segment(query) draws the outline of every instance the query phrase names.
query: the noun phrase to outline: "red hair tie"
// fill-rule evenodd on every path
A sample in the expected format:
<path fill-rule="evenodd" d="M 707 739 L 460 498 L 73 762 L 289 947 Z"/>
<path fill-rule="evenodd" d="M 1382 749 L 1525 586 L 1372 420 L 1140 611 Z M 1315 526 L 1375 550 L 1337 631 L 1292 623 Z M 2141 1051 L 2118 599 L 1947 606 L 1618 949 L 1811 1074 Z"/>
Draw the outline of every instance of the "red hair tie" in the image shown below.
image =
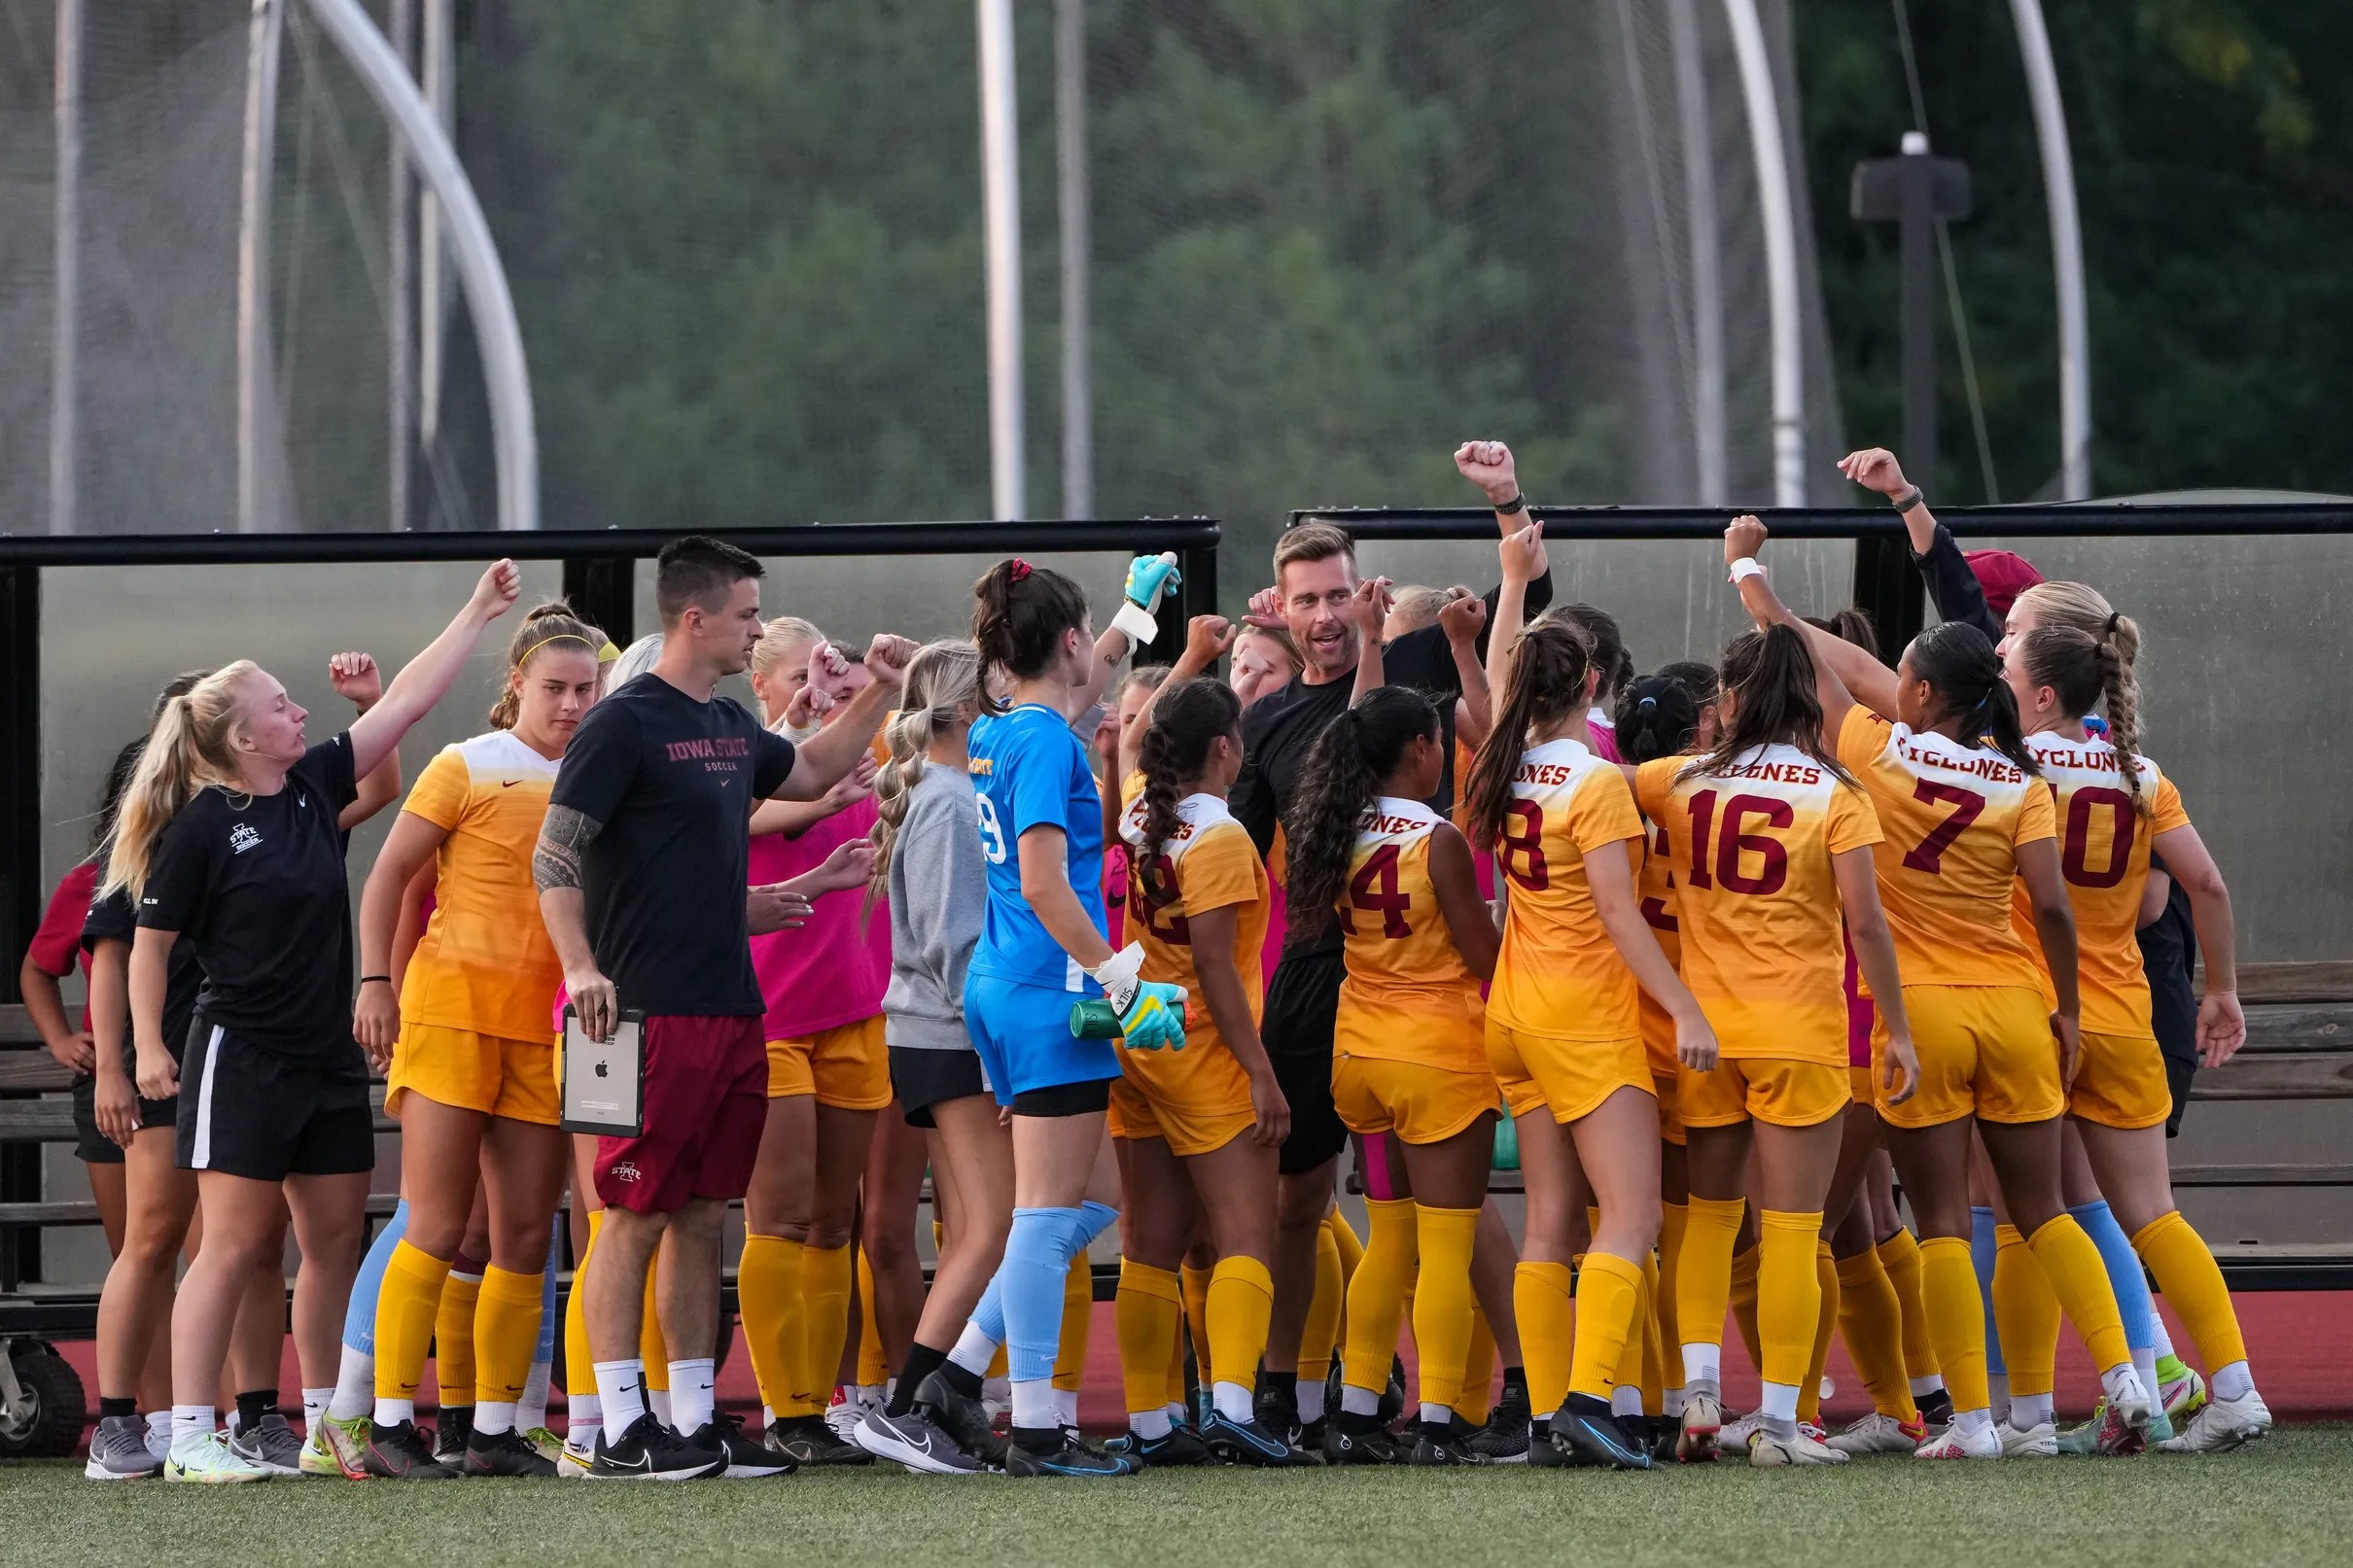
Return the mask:
<path fill-rule="evenodd" d="M 1020 558 L 1012 558 L 1009 563 L 1008 583 L 1017 583 L 1025 579 L 1033 570 L 1031 564 Z"/>

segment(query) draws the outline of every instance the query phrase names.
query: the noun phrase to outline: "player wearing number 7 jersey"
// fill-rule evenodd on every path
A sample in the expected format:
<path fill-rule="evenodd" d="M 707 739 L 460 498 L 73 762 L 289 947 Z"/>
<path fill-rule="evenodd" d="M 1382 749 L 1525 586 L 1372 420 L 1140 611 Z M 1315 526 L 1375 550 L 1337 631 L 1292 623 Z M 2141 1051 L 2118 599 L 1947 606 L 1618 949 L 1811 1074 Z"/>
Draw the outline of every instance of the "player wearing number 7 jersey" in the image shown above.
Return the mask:
<path fill-rule="evenodd" d="M 1587 714 L 1600 675 L 1585 633 L 1563 620 L 1545 620 L 1527 629 L 1501 653 L 1503 697 L 1466 786 L 1473 839 L 1493 845 L 1510 899 L 1486 1017 L 1488 1054 L 1500 1079 L 1531 1079 L 1543 1102 L 1516 1112 L 1528 1198 L 1527 1237 L 1513 1296 L 1534 1410 L 1553 1411 L 1548 1434 L 1555 1452 L 1573 1463 L 1623 1469 L 1649 1468 L 1648 1447 L 1611 1416 L 1612 1384 L 1630 1381 L 1620 1364 L 1656 1278 L 1650 1260 L 1661 1219 L 1658 1108 L 1636 997 L 1647 990 L 1673 1015 L 1680 1053 L 1696 1066 L 1713 1065 L 1717 1044 L 1705 1018 L 1663 953 L 1639 910 L 1629 845 L 1638 854 L 1645 832 L 1622 772 L 1587 746 Z M 1565 1127 L 1600 1212 L 1580 1275 L 1572 1353 L 1569 1266 L 1576 1179 L 1560 1129 Z"/>
<path fill-rule="evenodd" d="M 1814 1253 L 1849 1100 L 1841 917 L 1890 1028 L 1887 1066 L 1891 1103 L 1909 1098 L 1918 1078 L 1892 951 L 1868 851 L 1882 835 L 1867 795 L 1825 747 L 1812 660 L 1797 631 L 1775 625 L 1737 640 L 1724 654 L 1716 744 L 1701 757 L 1661 756 L 1633 770 L 1641 812 L 1667 828 L 1678 887 L 1683 977 L 1715 1031 L 1721 1058 L 1711 1072 L 1683 1063 L 1676 1094 L 1687 1129 L 1690 1203 L 1676 1284 L 1687 1391 L 1678 1454 L 1688 1459 L 1711 1458 L 1721 1418 L 1721 1343 L 1734 1244 L 1743 1208 L 1752 1137 L 1761 1172 L 1759 1307 L 1765 1401 L 1749 1459 L 1759 1465 L 1844 1463 L 1845 1456 L 1798 1432 L 1795 1414 L 1821 1307 Z"/>
<path fill-rule="evenodd" d="M 1826 727 L 1838 736 L 1839 758 L 1864 782 L 1886 836 L 1875 851 L 1879 888 L 1905 982 L 1902 1009 L 1914 1026 L 1921 1087 L 1902 1105 L 1877 1095 L 1890 1151 L 1919 1227 L 1929 1329 L 1955 1409 L 1949 1428 L 1914 1450 L 1925 1459 L 1995 1458 L 2032 1446 L 1996 1432 L 1989 1407 L 1983 1313 L 1970 1258 L 1969 1166 L 1973 1117 L 2013 1217 L 2100 1370 L 2113 1416 L 2139 1440 L 2151 1416 L 2151 1394 L 2137 1374 L 2098 1249 L 2061 1203 L 2059 1115 L 2077 1053 L 2076 934 L 2059 870 L 2051 804 L 1991 645 L 1975 626 L 1946 621 L 1915 638 L 1892 673 L 1856 645 L 1798 622 L 1752 565 L 1764 527 L 1742 516 L 1726 533 L 1741 601 L 1760 622 L 1801 629 L 1813 652 Z M 2011 888 L 2019 884 L 2031 914 L 2022 931 L 2011 927 Z M 2038 946 L 2054 987 L 2047 1005 L 2035 958 Z M 1874 1032 L 1875 1058 L 1886 1051 L 1885 1024 Z"/>

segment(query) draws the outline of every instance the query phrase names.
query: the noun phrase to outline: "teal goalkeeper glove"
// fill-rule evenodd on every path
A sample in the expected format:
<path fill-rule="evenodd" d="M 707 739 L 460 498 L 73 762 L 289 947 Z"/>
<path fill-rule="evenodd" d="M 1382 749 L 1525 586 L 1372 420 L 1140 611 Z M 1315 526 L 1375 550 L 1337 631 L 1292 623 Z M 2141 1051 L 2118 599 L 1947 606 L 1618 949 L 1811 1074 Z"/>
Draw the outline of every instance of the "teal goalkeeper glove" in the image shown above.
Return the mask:
<path fill-rule="evenodd" d="M 1124 588 L 1124 601 L 1111 625 L 1127 634 L 1133 643 L 1140 645 L 1152 641 L 1158 634 L 1153 612 L 1162 597 L 1181 582 L 1175 552 L 1164 552 L 1156 556 L 1137 556 L 1131 562 Z"/>
<path fill-rule="evenodd" d="M 1184 1042 L 1184 1016 L 1187 997 L 1183 989 L 1172 984 L 1142 981 L 1139 976 L 1143 953 L 1139 944 L 1132 944 L 1088 973 L 1105 988 L 1106 997 L 1118 1015 L 1125 1045 L 1132 1050 L 1182 1049 Z"/>

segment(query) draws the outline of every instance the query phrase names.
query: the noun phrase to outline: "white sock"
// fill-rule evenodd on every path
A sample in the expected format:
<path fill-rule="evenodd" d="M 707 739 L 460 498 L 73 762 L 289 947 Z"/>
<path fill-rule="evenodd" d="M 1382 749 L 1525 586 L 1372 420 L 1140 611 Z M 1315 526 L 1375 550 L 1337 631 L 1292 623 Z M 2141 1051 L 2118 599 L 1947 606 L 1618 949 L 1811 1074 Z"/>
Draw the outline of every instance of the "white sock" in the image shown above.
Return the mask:
<path fill-rule="evenodd" d="M 1014 1380 L 1010 1385 L 1011 1401 L 1011 1424 L 1017 1428 L 1036 1431 L 1053 1430 L 1060 1426 L 1058 1409 L 1050 1379 Z"/>
<path fill-rule="evenodd" d="M 675 1430 L 675 1424 L 672 1418 L 674 1405 L 671 1391 L 648 1388 L 646 1392 L 646 1405 L 658 1422 Z"/>
<path fill-rule="evenodd" d="M 515 1430 L 517 1405 L 508 1402 L 478 1401 L 474 1408 L 472 1430 L 485 1436 L 503 1435 Z"/>
<path fill-rule="evenodd" d="M 593 1370 L 604 1425 L 617 1434 L 626 1432 L 647 1411 L 643 1362 L 635 1358 L 595 1364 Z"/>
<path fill-rule="evenodd" d="M 960 1335 L 949 1356 L 950 1361 L 977 1376 L 985 1376 L 997 1353 L 999 1342 L 968 1322 Z"/>
<path fill-rule="evenodd" d="M 373 1402 L 372 1418 L 377 1425 L 392 1427 L 414 1420 L 414 1399 L 398 1399 L 379 1397 Z"/>
<path fill-rule="evenodd" d="M 173 1451 L 178 1451 L 187 1446 L 208 1437 L 214 1432 L 215 1411 L 213 1407 L 175 1405 L 170 1414 Z"/>
<path fill-rule="evenodd" d="M 1955 1411 L 1951 1425 L 1955 1433 L 1965 1436 L 1991 1429 L 1992 1415 L 1989 1409 L 1966 1411 Z"/>
<path fill-rule="evenodd" d="M 883 1403 L 887 1397 L 886 1385 L 854 1384 L 848 1389 L 849 1403 L 858 1408 L 862 1409 Z M 1075 1391 L 1072 1395 L 1073 1405 L 1075 1401 Z"/>
<path fill-rule="evenodd" d="M 306 1433 L 316 1430 L 334 1393 L 334 1387 L 303 1388 L 301 1392 L 305 1429 Z"/>
<path fill-rule="evenodd" d="M 1422 1423 L 1442 1426 L 1450 1424 L 1454 1413 L 1452 1408 L 1435 1402 L 1423 1401 L 1420 1407 L 1420 1418 Z"/>
<path fill-rule="evenodd" d="M 336 1382 L 329 1405 L 329 1413 L 337 1419 L 346 1420 L 369 1414 L 373 1407 L 373 1354 L 345 1345 L 341 1349 Z"/>
<path fill-rule="evenodd" d="M 1254 1419 L 1254 1391 L 1251 1387 L 1229 1381 L 1218 1381 L 1213 1384 L 1212 1397 L 1214 1409 L 1219 1415 L 1232 1422 L 1247 1424 Z"/>
<path fill-rule="evenodd" d="M 592 1448 L 602 1426 L 600 1398 L 595 1393 L 568 1393 L 566 1440 L 568 1445 L 577 1448 Z"/>
<path fill-rule="evenodd" d="M 515 1429 L 529 1431 L 545 1427 L 551 1377 L 551 1363 L 534 1361 L 514 1414 Z"/>
<path fill-rule="evenodd" d="M 773 1425 L 776 1418 L 773 1407 L 763 1404 L 760 1416 L 760 1426 L 762 1431 Z"/>
<path fill-rule="evenodd" d="M 1181 1403 L 1172 1402 L 1163 1407 L 1173 1426 L 1187 1421 L 1189 1413 Z"/>
<path fill-rule="evenodd" d="M 2009 1425 L 2022 1433 L 2040 1425 L 2052 1423 L 2054 1419 L 2053 1394 L 2046 1392 L 2041 1394 L 2027 1395 L 2013 1394 L 2010 1401 Z"/>
<path fill-rule="evenodd" d="M 1323 1418 L 1326 1407 L 1326 1384 L 1323 1378 L 1309 1379 L 1301 1376 L 1295 1380 L 1295 1396 L 1298 1412 L 1303 1423 Z"/>
<path fill-rule="evenodd" d="M 2142 1400 L 2148 1400 L 2154 1384 L 2145 1382 L 2140 1377 L 2137 1370 L 2128 1363 L 2105 1370 L 2101 1374 L 2103 1391 L 2111 1402 L 2121 1401 L 2128 1376 L 2132 1383 L 2140 1384 L 2138 1392 Z"/>
<path fill-rule="evenodd" d="M 1345 1413 L 1356 1415 L 1372 1415 L 1378 1412 L 1382 1391 L 1371 1389 L 1361 1389 L 1352 1384 L 1344 1384 L 1342 1390 L 1342 1410 Z"/>
<path fill-rule="evenodd" d="M 1663 1391 L 1663 1414 L 1668 1418 L 1679 1418 L 1687 1402 L 1687 1391 L 1680 1386 L 1668 1388 Z"/>
<path fill-rule="evenodd" d="M 2006 1421 L 2010 1418 L 2011 1401 L 2007 1374 L 1989 1373 L 1987 1377 L 1989 1397 L 1989 1408 L 1997 1419 Z"/>
<path fill-rule="evenodd" d="M 1166 1438 L 1173 1430 L 1173 1422 L 1165 1407 L 1158 1409 L 1130 1412 L 1130 1429 L 1140 1437 L 1148 1441 Z"/>
<path fill-rule="evenodd" d="M 1767 1418 L 1784 1420 L 1794 1425 L 1800 1391 L 1797 1385 L 1767 1381 L 1762 1383 L 1761 1414 Z"/>
<path fill-rule="evenodd" d="M 2213 1399 L 2235 1401 L 2254 1393 L 2249 1363 L 2242 1359 L 2215 1369 L 2208 1378 L 2209 1393 Z"/>
<path fill-rule="evenodd" d="M 1609 1402 L 1612 1414 L 1622 1416 L 1642 1414 L 1642 1393 L 1639 1385 L 1620 1383 L 1613 1387 Z"/>
<path fill-rule="evenodd" d="M 2157 1353 L 2153 1346 L 2132 1348 L 2130 1353 L 2133 1366 L 2143 1384 L 2153 1401 L 2158 1397 L 2160 1384 L 2156 1370 Z"/>
<path fill-rule="evenodd" d="M 685 1435 L 696 1433 L 712 1422 L 715 1406 L 715 1361 L 710 1358 L 670 1362 L 670 1401 L 674 1418 L 668 1423 Z"/>
<path fill-rule="evenodd" d="M 2153 1349 L 2157 1358 L 2161 1359 L 2175 1354 L 2175 1349 L 2169 1334 L 2169 1330 L 2161 1312 L 2152 1307 Z"/>
<path fill-rule="evenodd" d="M 152 1448 L 159 1445 L 167 1447 L 172 1430 L 172 1411 L 168 1409 L 147 1412 L 145 1416 L 149 1446 Z"/>
<path fill-rule="evenodd" d="M 1909 1379 L 1910 1394 L 1916 1400 L 1944 1389 L 1946 1385 L 1940 1374 L 1933 1374 L 1922 1376 L 1915 1376 Z"/>
<path fill-rule="evenodd" d="M 1698 1342 L 1687 1342 L 1681 1346 L 1686 1386 L 1703 1382 L 1712 1387 L 1721 1387 L 1721 1344 Z"/>
<path fill-rule="evenodd" d="M 1077 1423 L 1078 1390 L 1073 1389 L 1068 1390 L 1055 1388 L 1053 1400 L 1058 1425 L 1073 1428 Z"/>

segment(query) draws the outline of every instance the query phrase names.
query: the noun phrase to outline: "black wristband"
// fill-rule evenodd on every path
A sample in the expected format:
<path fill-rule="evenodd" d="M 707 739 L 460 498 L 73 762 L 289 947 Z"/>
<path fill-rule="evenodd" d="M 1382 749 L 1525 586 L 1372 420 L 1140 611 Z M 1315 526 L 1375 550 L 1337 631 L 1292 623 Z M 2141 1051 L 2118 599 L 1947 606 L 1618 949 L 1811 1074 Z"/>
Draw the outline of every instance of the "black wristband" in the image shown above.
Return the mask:
<path fill-rule="evenodd" d="M 1517 494 L 1507 503 L 1495 505 L 1493 509 L 1499 515 L 1509 515 L 1521 513 L 1526 507 L 1525 494 Z"/>
<path fill-rule="evenodd" d="M 1915 484 L 1905 494 L 1891 499 L 1892 508 L 1901 513 L 1907 511 L 1924 501 L 1924 494 L 1920 487 Z"/>
<path fill-rule="evenodd" d="M 358 984 L 362 986 L 373 982 L 391 983 L 391 976 L 384 974 L 365 975 L 359 978 Z"/>

